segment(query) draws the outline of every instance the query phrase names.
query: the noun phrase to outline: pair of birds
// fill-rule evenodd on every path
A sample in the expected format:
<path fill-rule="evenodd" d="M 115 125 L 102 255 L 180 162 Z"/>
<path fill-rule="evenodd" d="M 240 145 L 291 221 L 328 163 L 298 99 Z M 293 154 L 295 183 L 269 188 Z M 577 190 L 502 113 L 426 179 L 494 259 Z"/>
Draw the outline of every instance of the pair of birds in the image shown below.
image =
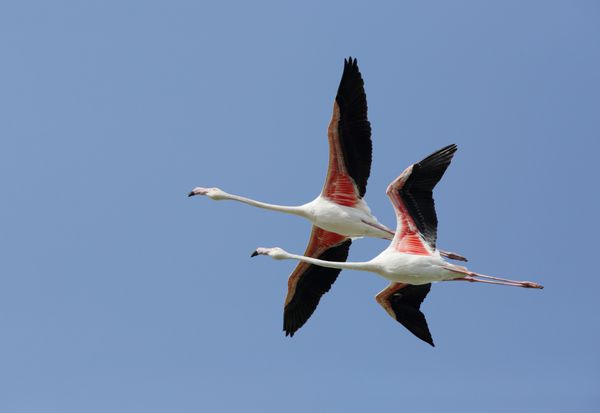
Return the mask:
<path fill-rule="evenodd" d="M 475 273 L 462 266 L 449 263 L 444 258 L 466 261 L 461 255 L 436 249 L 437 221 L 432 191 L 443 175 L 457 149 L 456 145 L 448 145 L 409 167 L 389 185 L 386 191 L 396 212 L 397 226 L 395 232 L 381 224 L 372 214 L 364 199 L 367 183 L 370 173 L 372 148 L 370 123 L 367 117 L 367 104 L 363 81 L 356 59 L 348 58 L 344 63 L 344 69 L 333 107 L 333 115 L 328 128 L 329 154 L 328 172 L 322 192 L 315 200 L 300 206 L 285 206 L 269 204 L 225 192 L 218 188 L 195 187 L 188 196 L 204 195 L 214 200 L 233 200 L 257 207 L 300 216 L 312 222 L 313 226 L 310 240 L 304 255 L 293 255 L 280 248 L 258 248 L 251 255 L 267 255 L 275 259 L 292 259 L 300 261 L 288 279 L 288 292 L 285 300 L 283 329 L 290 337 L 305 324 L 315 310 L 322 296 L 328 292 L 342 269 L 349 269 L 373 272 L 389 280 L 390 284 L 376 296 L 376 300 L 390 316 L 399 322 L 420 339 L 434 346 L 424 314 L 420 310 L 421 304 L 430 290 L 432 282 L 457 280 L 535 288 L 544 288 L 534 282 L 509 280 Z M 346 262 L 352 238 L 373 237 L 391 240 L 388 248 L 368 262 Z"/>

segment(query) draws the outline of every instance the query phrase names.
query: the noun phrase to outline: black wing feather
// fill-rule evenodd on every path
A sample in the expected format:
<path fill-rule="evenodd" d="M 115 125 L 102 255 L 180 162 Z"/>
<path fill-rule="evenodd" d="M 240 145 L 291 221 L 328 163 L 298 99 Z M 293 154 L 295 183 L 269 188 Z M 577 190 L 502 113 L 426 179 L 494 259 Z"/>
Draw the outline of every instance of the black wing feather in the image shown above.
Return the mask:
<path fill-rule="evenodd" d="M 429 292 L 431 287 L 431 283 L 420 285 L 408 285 L 392 295 L 389 300 L 392 308 L 396 316 L 397 321 L 400 323 L 417 337 L 434 347 L 433 340 L 430 333 L 425 316 L 420 310 L 421 304 Z"/>
<path fill-rule="evenodd" d="M 336 101 L 340 110 L 340 119 L 338 125 L 338 133 L 347 171 L 356 184 L 361 198 L 365 196 L 367 183 L 370 173 L 372 157 L 371 127 L 367 115 L 367 103 L 363 80 L 357 64 L 357 60 L 350 58 L 344 61 L 344 69 L 336 97 Z"/>
<path fill-rule="evenodd" d="M 328 268 L 311 264 L 298 281 L 294 295 L 290 302 L 284 307 L 284 319 L 283 328 L 287 336 L 293 336 L 296 331 L 304 325 L 314 312 L 322 296 L 329 291 L 341 270 L 340 269 Z M 322 260 L 343 262 L 347 259 L 350 246 L 352 241 L 349 239 L 337 246 L 330 248 L 317 258 Z"/>
<path fill-rule="evenodd" d="M 414 165 L 411 174 L 399 191 L 399 193 L 416 225 L 425 240 L 431 247 L 435 249 L 437 236 L 437 226 L 438 222 L 432 193 L 433 189 L 440 180 L 450 163 L 457 148 L 456 144 L 452 144 L 441 149 L 422 160 Z"/>

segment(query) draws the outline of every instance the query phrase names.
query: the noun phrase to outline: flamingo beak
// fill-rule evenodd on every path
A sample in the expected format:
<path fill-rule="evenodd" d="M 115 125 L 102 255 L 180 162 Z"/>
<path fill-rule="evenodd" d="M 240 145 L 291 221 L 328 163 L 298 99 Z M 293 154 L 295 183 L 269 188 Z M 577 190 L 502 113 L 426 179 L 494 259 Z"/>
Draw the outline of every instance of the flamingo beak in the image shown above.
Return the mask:
<path fill-rule="evenodd" d="M 198 195 L 207 195 L 209 191 L 209 188 L 197 187 L 195 187 L 188 195 L 188 197 L 190 197 Z"/>
<path fill-rule="evenodd" d="M 256 249 L 254 252 L 253 251 L 250 257 L 254 257 L 258 255 L 259 255 Z"/>

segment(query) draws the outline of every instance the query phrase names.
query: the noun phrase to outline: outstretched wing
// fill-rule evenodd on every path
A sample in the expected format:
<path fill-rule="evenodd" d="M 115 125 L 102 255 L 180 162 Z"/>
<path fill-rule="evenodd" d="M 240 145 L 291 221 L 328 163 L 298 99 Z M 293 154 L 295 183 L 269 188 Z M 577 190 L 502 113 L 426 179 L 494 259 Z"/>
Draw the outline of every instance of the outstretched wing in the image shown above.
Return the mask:
<path fill-rule="evenodd" d="M 371 128 L 367 115 L 367 104 L 364 83 L 359 70 L 356 59 L 348 58 L 344 63 L 344 69 L 334 104 L 333 113 L 328 129 L 329 153 L 329 159 L 328 172 L 322 194 L 334 202 L 347 206 L 352 206 L 356 203 L 358 198 L 364 197 L 370 172 L 372 155 Z"/>
<path fill-rule="evenodd" d="M 287 335 L 291 336 L 306 323 L 317 307 L 322 296 L 329 291 L 341 270 L 323 267 L 300 262 L 288 279 L 288 292 L 285 300 L 283 329 Z M 310 257 L 331 261 L 346 261 L 351 243 L 350 239 L 338 234 L 327 231 L 317 227 L 313 227 L 309 243 L 304 255 Z"/>
<path fill-rule="evenodd" d="M 397 219 L 397 230 L 392 243 L 398 251 L 408 253 L 423 255 L 428 255 L 435 250 L 437 234 L 437 219 L 432 191 L 443 175 L 449 165 L 458 146 L 452 144 L 441 149 L 419 162 L 410 166 L 395 180 L 388 187 L 386 192 L 395 208 Z"/>
<path fill-rule="evenodd" d="M 379 303 L 388 313 L 393 318 L 399 322 L 418 338 L 426 342 L 432 346 L 434 345 L 427 323 L 425 316 L 420 310 L 420 306 L 429 292 L 431 287 L 431 283 L 420 285 L 411 285 L 399 283 L 391 283 L 389 286 L 378 294 L 377 299 Z"/>

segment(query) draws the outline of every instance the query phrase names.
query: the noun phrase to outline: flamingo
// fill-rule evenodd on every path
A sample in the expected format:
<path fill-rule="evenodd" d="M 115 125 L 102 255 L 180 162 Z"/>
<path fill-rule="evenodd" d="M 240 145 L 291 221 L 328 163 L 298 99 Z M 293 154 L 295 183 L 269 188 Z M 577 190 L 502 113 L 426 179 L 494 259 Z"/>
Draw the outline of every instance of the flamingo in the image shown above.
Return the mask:
<path fill-rule="evenodd" d="M 195 187 L 188 196 L 204 195 L 214 200 L 233 200 L 256 207 L 299 216 L 309 220 L 313 226 L 308 245 L 303 255 L 324 260 L 345 261 L 353 238 L 372 237 L 391 240 L 395 232 L 381 224 L 371 212 L 364 198 L 370 173 L 372 152 L 371 127 L 367 115 L 367 104 L 364 84 L 356 59 L 351 58 L 344 60 L 344 68 L 333 107 L 333 115 L 328 127 L 329 159 L 327 175 L 322 191 L 316 199 L 301 206 L 285 206 L 266 203 L 228 193 L 218 188 Z M 284 332 L 291 336 L 306 323 L 315 310 L 322 296 L 329 291 L 341 270 L 323 267 L 301 262 L 290 275 L 288 281 L 288 291 L 284 306 Z M 466 261 L 462 256 L 450 252 L 440 251 L 446 257 Z"/>
<path fill-rule="evenodd" d="M 434 347 L 433 340 L 424 315 L 420 310 L 420 306 L 430 290 L 432 282 L 445 281 L 464 281 L 542 289 L 541 285 L 528 281 L 516 281 L 475 273 L 462 266 L 448 263 L 436 248 L 437 228 L 437 220 L 432 191 L 449 165 L 458 147 L 453 144 L 440 149 L 421 161 L 410 166 L 388 186 L 386 192 L 392 203 L 397 217 L 397 226 L 394 237 L 387 248 L 377 256 L 366 262 L 336 262 L 291 254 L 280 248 L 257 248 L 251 256 L 266 255 L 278 260 L 287 259 L 299 260 L 304 263 L 342 270 L 347 269 L 373 272 L 392 282 L 376 296 L 376 300 L 391 317 L 403 325 L 417 337 Z"/>

